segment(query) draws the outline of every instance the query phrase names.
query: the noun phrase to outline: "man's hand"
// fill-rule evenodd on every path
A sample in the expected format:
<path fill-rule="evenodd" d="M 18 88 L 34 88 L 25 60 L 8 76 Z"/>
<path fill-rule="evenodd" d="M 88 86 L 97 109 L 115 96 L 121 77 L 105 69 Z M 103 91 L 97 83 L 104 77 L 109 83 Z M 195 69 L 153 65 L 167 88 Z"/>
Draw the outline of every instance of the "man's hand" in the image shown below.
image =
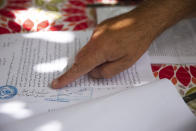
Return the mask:
<path fill-rule="evenodd" d="M 160 33 L 173 24 L 184 17 L 183 13 L 186 14 L 185 12 L 188 11 L 182 12 L 182 15 L 174 16 L 172 15 L 170 18 L 170 12 L 169 12 L 163 8 L 168 8 L 172 10 L 171 5 L 166 4 L 175 4 L 175 2 L 170 2 L 170 0 L 165 0 L 163 3 L 162 0 L 148 0 L 150 1 L 145 3 L 138 8 L 131 12 L 106 20 L 96 27 L 92 36 L 89 42 L 83 47 L 75 58 L 75 62 L 71 68 L 64 74 L 52 82 L 52 88 L 61 88 L 77 79 L 82 75 L 89 73 L 91 77 L 98 78 L 110 78 L 115 75 L 119 73 L 133 65 L 143 54 L 147 50 L 151 43 Z M 173 0 L 177 2 L 177 6 L 183 0 Z M 156 16 L 157 12 L 153 12 L 157 11 L 163 15 Z M 173 12 L 178 14 L 180 9 Z M 165 3 L 166 7 L 162 7 Z M 188 0 L 191 1 L 196 1 L 194 0 Z M 183 9 L 185 7 L 182 5 Z"/>
<path fill-rule="evenodd" d="M 98 25 L 95 30 L 89 42 L 83 47 L 75 58 L 75 62 L 71 68 L 63 75 L 57 79 L 57 83 L 55 80 L 52 84 L 52 88 L 60 88 L 68 84 L 76 79 L 82 75 L 89 72 L 90 76 L 97 78 L 109 78 L 119 73 L 128 68 L 138 60 L 147 49 L 154 38 L 148 30 L 143 22 L 135 18 L 132 14 L 128 13 L 105 21 Z"/>

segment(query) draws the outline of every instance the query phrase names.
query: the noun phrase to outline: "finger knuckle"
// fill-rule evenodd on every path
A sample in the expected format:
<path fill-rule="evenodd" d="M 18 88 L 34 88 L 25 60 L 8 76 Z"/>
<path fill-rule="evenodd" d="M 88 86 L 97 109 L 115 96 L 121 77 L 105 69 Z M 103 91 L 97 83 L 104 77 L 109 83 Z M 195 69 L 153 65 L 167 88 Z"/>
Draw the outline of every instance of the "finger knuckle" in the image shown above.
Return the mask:
<path fill-rule="evenodd" d="M 74 63 L 72 66 L 72 71 L 71 69 L 72 73 L 76 73 L 80 71 L 80 65 L 78 63 Z"/>

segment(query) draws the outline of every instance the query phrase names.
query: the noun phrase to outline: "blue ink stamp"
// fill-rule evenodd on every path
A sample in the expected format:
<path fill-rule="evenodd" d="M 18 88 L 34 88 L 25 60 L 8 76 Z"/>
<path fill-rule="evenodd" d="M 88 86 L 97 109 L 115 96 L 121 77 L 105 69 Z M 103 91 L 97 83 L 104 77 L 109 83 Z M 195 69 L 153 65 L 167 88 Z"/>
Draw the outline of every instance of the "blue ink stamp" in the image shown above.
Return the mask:
<path fill-rule="evenodd" d="M 17 94 L 17 88 L 13 86 L 7 85 L 3 86 L 1 86 L 0 89 L 0 99 L 9 99 L 13 97 Z"/>

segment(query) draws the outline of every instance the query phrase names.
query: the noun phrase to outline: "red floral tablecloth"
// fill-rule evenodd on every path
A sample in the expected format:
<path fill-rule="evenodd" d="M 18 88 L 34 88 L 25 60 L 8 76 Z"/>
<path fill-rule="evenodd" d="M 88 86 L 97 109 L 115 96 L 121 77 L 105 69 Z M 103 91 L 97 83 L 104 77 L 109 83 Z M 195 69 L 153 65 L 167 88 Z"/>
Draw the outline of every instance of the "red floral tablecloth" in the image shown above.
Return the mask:
<path fill-rule="evenodd" d="M 196 86 L 196 65 L 188 65 L 174 64 L 170 65 L 162 64 L 152 64 L 152 70 L 155 77 L 155 78 L 160 79 L 166 78 L 172 81 L 173 84 L 177 86 L 180 93 L 183 97 L 186 93 L 186 92 L 192 88 L 195 88 Z"/>
<path fill-rule="evenodd" d="M 184 64 L 153 64 L 151 65 L 153 73 L 156 79 L 162 79 L 166 78 L 170 80 L 174 84 L 181 95 L 181 96 L 185 96 L 190 94 L 194 92 L 196 92 L 196 65 Z M 192 109 L 196 111 L 196 101 L 193 101 L 189 103 L 189 105 Z"/>
<path fill-rule="evenodd" d="M 83 30 L 94 26 L 95 22 L 95 19 L 93 13 L 94 9 L 86 9 L 85 6 L 87 4 L 93 3 L 94 0 L 0 0 L 0 34 L 9 33 L 14 33 L 34 31 L 53 31 L 76 30 Z"/>
<path fill-rule="evenodd" d="M 84 5 L 89 4 L 96 2 L 113 2 L 119 0 L 59 0 L 0 0 L 0 34 L 11 33 L 33 32 L 36 31 L 54 31 L 77 30 L 84 30 L 95 26 L 96 21 L 95 20 L 95 10 L 88 8 Z M 162 64 L 152 64 L 152 70 L 154 74 L 155 78 L 160 79 L 166 78 L 172 81 L 172 82 L 177 88 L 180 94 L 184 96 L 191 93 L 196 91 L 196 65 L 188 65 L 174 64 L 170 65 Z M 192 108 L 196 109 L 196 105 L 192 104 L 191 105 Z M 137 2 L 138 0 L 134 0 Z"/>

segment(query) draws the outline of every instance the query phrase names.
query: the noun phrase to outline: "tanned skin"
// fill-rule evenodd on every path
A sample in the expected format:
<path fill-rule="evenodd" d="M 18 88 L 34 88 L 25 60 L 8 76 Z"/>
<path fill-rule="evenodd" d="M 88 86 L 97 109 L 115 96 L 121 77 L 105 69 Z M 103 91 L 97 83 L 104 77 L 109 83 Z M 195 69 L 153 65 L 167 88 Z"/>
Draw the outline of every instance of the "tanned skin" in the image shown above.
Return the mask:
<path fill-rule="evenodd" d="M 93 34 L 91 38 L 88 42 L 80 51 L 75 58 L 75 62 L 69 70 L 57 79 L 53 80 L 52 84 L 52 88 L 61 88 L 74 81 L 82 75 L 89 73 L 89 75 L 95 78 L 110 78 L 115 75 L 127 69 L 133 65 L 144 53 L 149 47 L 153 40 L 161 34 L 165 30 L 179 21 L 187 17 L 188 17 L 196 12 L 196 0 L 146 0 L 137 7 L 137 8 L 129 12 L 116 17 L 111 18 L 104 21 L 96 27 Z"/>

